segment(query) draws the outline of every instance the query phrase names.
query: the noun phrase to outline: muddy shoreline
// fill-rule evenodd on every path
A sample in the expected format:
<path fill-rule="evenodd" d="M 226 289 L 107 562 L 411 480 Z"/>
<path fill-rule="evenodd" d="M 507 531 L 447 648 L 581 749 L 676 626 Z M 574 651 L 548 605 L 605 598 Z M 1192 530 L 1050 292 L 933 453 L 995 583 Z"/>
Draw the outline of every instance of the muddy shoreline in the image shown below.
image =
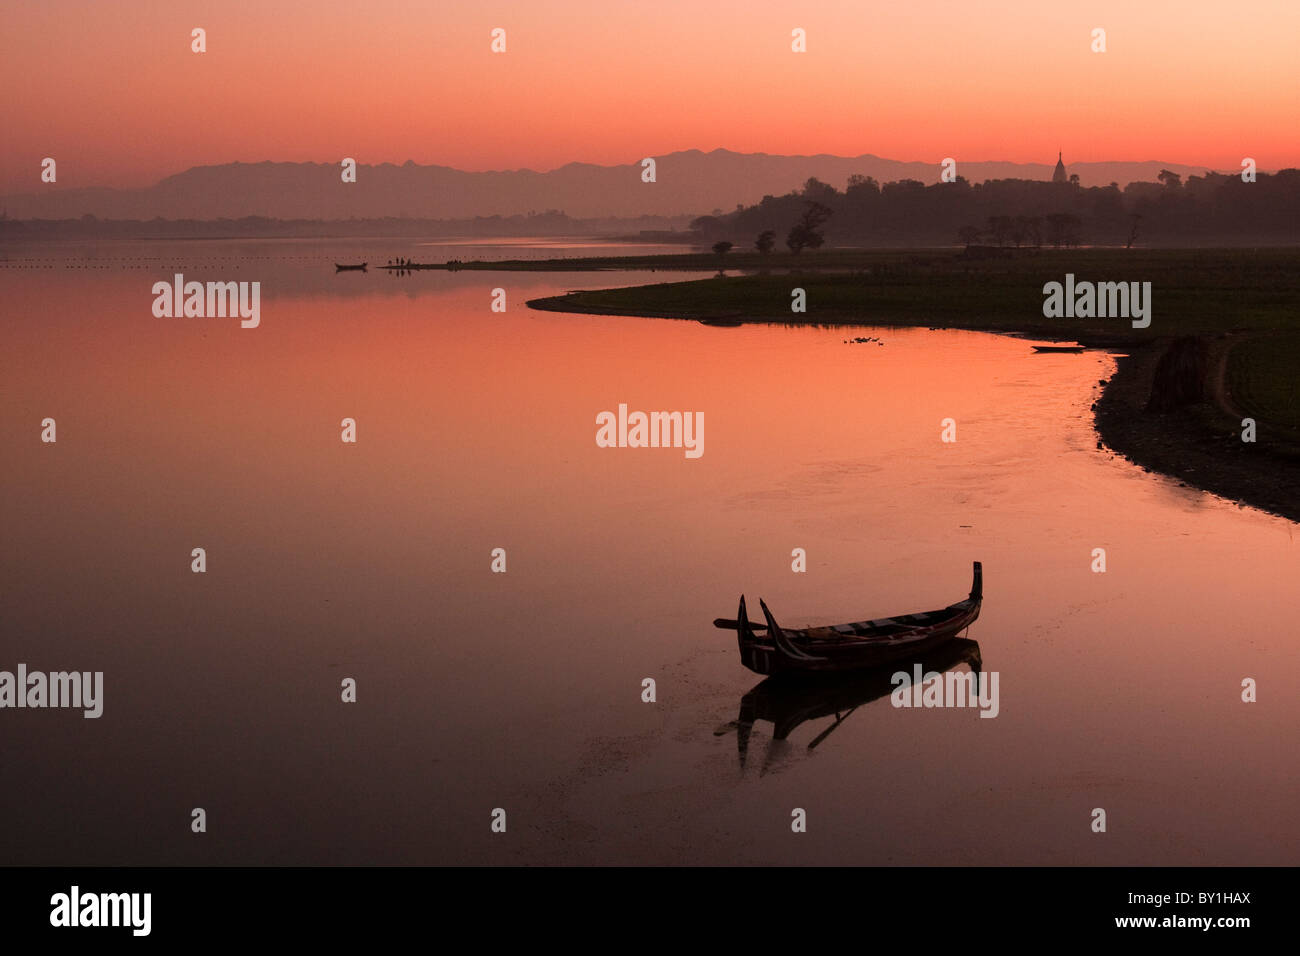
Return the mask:
<path fill-rule="evenodd" d="M 1167 344 L 1155 343 L 1116 357 L 1117 369 L 1094 406 L 1094 425 L 1103 444 L 1145 470 L 1169 476 L 1193 487 L 1296 521 L 1300 521 L 1300 450 L 1285 441 L 1271 441 L 1264 427 L 1254 443 L 1242 442 L 1240 419 L 1216 402 L 1206 402 L 1163 414 L 1144 410 L 1151 395 L 1156 366 Z M 1216 349 L 1226 349 L 1229 343 L 1217 342 Z"/>

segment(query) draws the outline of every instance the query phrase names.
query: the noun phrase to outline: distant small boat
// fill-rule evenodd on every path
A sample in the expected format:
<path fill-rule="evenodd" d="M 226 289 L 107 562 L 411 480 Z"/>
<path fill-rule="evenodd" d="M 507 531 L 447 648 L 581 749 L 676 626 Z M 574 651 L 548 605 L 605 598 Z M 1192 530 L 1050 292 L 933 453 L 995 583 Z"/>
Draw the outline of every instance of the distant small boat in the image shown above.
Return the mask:
<path fill-rule="evenodd" d="M 336 271 L 367 271 L 367 262 L 363 262 L 359 264 L 341 264 L 335 263 Z"/>
<path fill-rule="evenodd" d="M 1034 351 L 1042 353 L 1078 353 L 1086 350 L 1086 347 L 1081 345 L 1076 345 L 1072 346 L 1034 346 Z"/>
<path fill-rule="evenodd" d="M 760 602 L 767 624 L 762 626 L 748 621 L 744 596 L 740 600 L 737 620 L 715 619 L 715 627 L 737 630 L 741 660 L 745 667 L 764 676 L 787 672 L 841 672 L 874 666 L 926 651 L 956 636 L 978 618 L 982 604 L 982 563 L 973 562 L 973 584 L 968 598 L 942 609 L 839 625 L 800 629 L 785 629 L 777 623 L 764 602 Z M 760 629 L 768 632 L 763 637 L 756 634 Z"/>

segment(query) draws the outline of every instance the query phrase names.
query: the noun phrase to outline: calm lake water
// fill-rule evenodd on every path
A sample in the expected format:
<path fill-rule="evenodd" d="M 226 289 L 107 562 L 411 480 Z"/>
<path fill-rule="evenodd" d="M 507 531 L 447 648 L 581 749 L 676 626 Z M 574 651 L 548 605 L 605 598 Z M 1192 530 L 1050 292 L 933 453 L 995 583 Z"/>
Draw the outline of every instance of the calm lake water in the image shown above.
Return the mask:
<path fill-rule="evenodd" d="M 1098 448 L 1089 408 L 1114 365 L 1105 354 L 1039 355 L 1011 337 L 920 329 L 714 328 L 693 322 L 532 312 L 524 300 L 569 290 L 687 278 L 679 274 L 333 273 L 332 261 L 554 256 L 555 246 L 283 241 L 70 243 L 0 247 L 2 512 L 0 669 L 104 671 L 104 716 L 94 721 L 68 710 L 0 710 L 2 864 L 526 863 L 1293 864 L 1300 849 L 1300 697 L 1295 656 L 1300 556 L 1294 525 L 1150 475 Z M 783 624 L 829 623 L 941 607 L 967 594 L 972 560 L 985 564 L 985 608 L 970 634 L 999 680 L 999 716 L 867 701 L 810 750 L 835 716 L 817 717 L 774 743 L 771 723 L 756 723 L 743 768 L 728 724 L 759 677 L 740 667 L 734 635 L 710 623 L 763 596 Z M 261 327 L 241 330 L 237 319 L 155 319 L 151 285 L 178 272 L 193 280 L 261 281 Z M 595 415 L 618 408 L 704 412 L 704 451 L 597 448 Z M 1258 704 L 1240 702 L 1244 677 L 1258 680 Z M 357 420 L 357 444 L 340 442 L 342 418 Z M 57 419 L 57 444 L 40 442 L 43 418 Z M 507 573 L 490 572 L 492 549 L 507 549 Z M 791 549 L 807 550 L 807 573 L 791 573 Z M 194 547 L 207 549 L 207 573 L 190 572 Z M 208 832 L 190 832 L 194 807 L 207 810 Z M 507 833 L 490 832 L 493 808 L 507 810 Z M 1108 833 L 1090 832 L 1095 807 L 1107 810 Z M 494 287 L 506 289 L 508 312 L 489 310 Z M 807 811 L 807 833 L 791 833 L 792 809 Z M 355 678 L 357 703 L 340 702 L 340 683 Z M 956 420 L 957 442 L 940 442 L 942 419 Z M 1106 549 L 1107 573 L 1092 573 L 1093 548 Z M 657 681 L 657 702 L 640 699 L 645 677 Z"/>

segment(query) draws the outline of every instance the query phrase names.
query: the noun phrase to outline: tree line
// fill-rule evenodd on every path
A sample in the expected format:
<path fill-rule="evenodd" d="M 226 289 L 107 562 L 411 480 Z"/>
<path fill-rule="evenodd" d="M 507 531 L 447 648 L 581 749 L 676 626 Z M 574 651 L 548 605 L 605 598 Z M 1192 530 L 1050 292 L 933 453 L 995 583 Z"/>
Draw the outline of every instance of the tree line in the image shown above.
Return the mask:
<path fill-rule="evenodd" d="M 1276 244 L 1300 243 L 1300 170 L 1287 169 L 1274 174 L 1259 173 L 1255 182 L 1244 182 L 1240 175 L 1208 173 L 1183 180 L 1177 173 L 1162 170 L 1156 182 L 1133 182 L 1126 186 L 1082 187 L 1075 176 L 1068 184 L 1006 178 L 973 185 L 960 176 L 953 182 L 927 185 L 913 179 L 881 184 L 871 177 L 851 175 L 843 191 L 814 178 L 785 196 L 765 196 L 760 203 L 728 213 L 697 217 L 690 225 L 701 243 L 750 243 L 761 253 L 771 252 L 780 236 L 792 253 L 832 245 L 930 243 L 1001 246 L 1160 245 L 1234 244 L 1265 241 Z"/>

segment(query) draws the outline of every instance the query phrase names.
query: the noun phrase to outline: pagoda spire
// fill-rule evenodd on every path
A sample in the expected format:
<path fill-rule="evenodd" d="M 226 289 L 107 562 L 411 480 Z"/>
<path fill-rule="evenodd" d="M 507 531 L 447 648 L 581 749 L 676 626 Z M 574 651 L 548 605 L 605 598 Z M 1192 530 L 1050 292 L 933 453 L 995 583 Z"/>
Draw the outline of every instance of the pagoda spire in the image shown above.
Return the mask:
<path fill-rule="evenodd" d="M 1052 183 L 1067 183 L 1069 180 L 1063 161 L 1063 153 L 1058 150 L 1058 161 L 1055 168 L 1052 179 Z"/>

